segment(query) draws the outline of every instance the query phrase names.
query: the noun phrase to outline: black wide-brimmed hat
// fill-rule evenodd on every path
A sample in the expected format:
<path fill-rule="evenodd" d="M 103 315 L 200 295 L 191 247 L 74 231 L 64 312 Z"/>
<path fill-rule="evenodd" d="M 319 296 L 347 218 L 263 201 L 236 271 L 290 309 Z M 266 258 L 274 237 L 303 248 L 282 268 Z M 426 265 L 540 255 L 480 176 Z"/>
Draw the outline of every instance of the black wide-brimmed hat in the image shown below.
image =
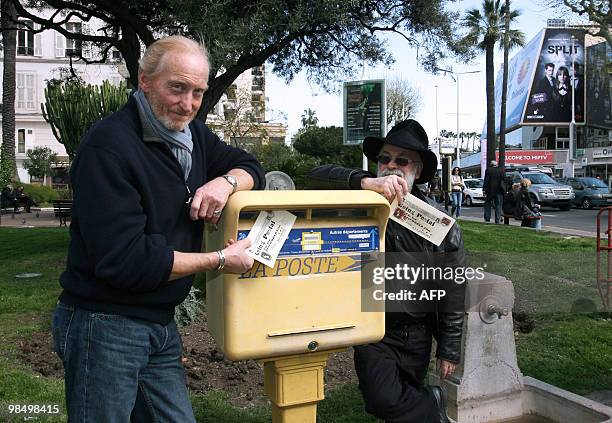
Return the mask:
<path fill-rule="evenodd" d="M 363 151 L 367 158 L 373 161 L 377 162 L 377 157 L 383 145 L 388 144 L 402 148 L 418 152 L 423 163 L 423 167 L 420 177 L 414 182 L 418 184 L 425 183 L 432 179 L 437 169 L 437 159 L 436 154 L 429 150 L 427 134 L 421 125 L 416 121 L 412 119 L 408 119 L 397 124 L 390 130 L 384 138 L 378 137 L 365 137 L 363 144 Z"/>

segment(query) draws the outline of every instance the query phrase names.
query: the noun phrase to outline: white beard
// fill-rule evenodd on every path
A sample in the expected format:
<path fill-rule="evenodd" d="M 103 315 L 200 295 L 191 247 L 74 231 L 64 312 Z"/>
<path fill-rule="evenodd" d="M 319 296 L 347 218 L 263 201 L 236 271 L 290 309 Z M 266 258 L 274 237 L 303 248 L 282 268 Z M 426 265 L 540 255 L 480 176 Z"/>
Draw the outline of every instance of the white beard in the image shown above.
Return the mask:
<path fill-rule="evenodd" d="M 411 191 L 415 181 L 416 177 L 415 171 L 408 174 L 404 174 L 400 169 L 387 169 L 389 168 L 379 171 L 377 176 L 382 177 L 386 176 L 393 175 L 403 178 L 407 183 L 409 192 Z"/>

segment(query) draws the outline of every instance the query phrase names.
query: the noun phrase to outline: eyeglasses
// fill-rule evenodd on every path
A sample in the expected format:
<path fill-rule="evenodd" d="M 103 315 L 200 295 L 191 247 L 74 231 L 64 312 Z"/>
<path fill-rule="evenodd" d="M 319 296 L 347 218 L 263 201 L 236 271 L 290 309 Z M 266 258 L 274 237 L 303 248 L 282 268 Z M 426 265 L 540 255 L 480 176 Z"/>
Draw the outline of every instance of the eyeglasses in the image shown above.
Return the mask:
<path fill-rule="evenodd" d="M 381 164 L 388 164 L 392 161 L 393 161 L 399 166 L 405 166 L 411 164 L 419 164 L 422 162 L 418 160 L 412 160 L 407 158 L 401 157 L 391 158 L 391 157 L 387 155 L 382 154 L 377 157 L 378 162 Z"/>

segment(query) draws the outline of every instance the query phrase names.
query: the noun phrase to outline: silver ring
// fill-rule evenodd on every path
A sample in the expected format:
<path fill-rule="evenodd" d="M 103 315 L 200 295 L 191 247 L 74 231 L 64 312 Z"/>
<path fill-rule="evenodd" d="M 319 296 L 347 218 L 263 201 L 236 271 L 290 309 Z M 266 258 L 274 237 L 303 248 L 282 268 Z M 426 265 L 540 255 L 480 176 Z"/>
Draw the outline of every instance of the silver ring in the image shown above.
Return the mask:
<path fill-rule="evenodd" d="M 213 213 L 213 215 L 220 215 L 222 212 L 222 210 L 215 210 Z"/>

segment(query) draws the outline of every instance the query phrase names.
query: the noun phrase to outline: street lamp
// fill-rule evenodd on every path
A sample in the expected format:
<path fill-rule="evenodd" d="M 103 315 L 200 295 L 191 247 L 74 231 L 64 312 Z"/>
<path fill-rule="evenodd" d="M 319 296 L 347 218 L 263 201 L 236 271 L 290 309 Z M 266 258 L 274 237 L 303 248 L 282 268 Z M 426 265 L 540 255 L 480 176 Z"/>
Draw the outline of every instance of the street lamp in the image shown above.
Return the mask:
<path fill-rule="evenodd" d="M 439 137 L 438 118 L 438 85 L 435 85 L 435 114 L 436 132 L 435 139 L 437 140 L 438 146 L 438 159 L 441 164 L 441 150 L 442 152 L 441 146 L 441 142 Z"/>
<path fill-rule="evenodd" d="M 569 126 L 569 145 L 568 154 L 567 177 L 574 177 L 574 156 L 576 123 L 575 118 L 575 83 L 576 79 L 575 56 L 575 46 L 574 42 L 575 38 L 572 34 L 571 39 L 571 46 L 572 68 L 572 76 L 570 82 L 572 90 L 571 92 L 572 96 L 571 119 Z"/>
<path fill-rule="evenodd" d="M 469 74 L 479 73 L 480 70 L 461 72 L 457 72 L 450 70 L 440 68 L 436 67 L 435 70 L 450 74 L 452 79 L 456 82 L 457 87 L 456 114 L 456 147 L 457 165 L 459 168 L 461 163 L 460 156 L 460 151 L 459 128 L 459 83 L 460 75 Z"/>

